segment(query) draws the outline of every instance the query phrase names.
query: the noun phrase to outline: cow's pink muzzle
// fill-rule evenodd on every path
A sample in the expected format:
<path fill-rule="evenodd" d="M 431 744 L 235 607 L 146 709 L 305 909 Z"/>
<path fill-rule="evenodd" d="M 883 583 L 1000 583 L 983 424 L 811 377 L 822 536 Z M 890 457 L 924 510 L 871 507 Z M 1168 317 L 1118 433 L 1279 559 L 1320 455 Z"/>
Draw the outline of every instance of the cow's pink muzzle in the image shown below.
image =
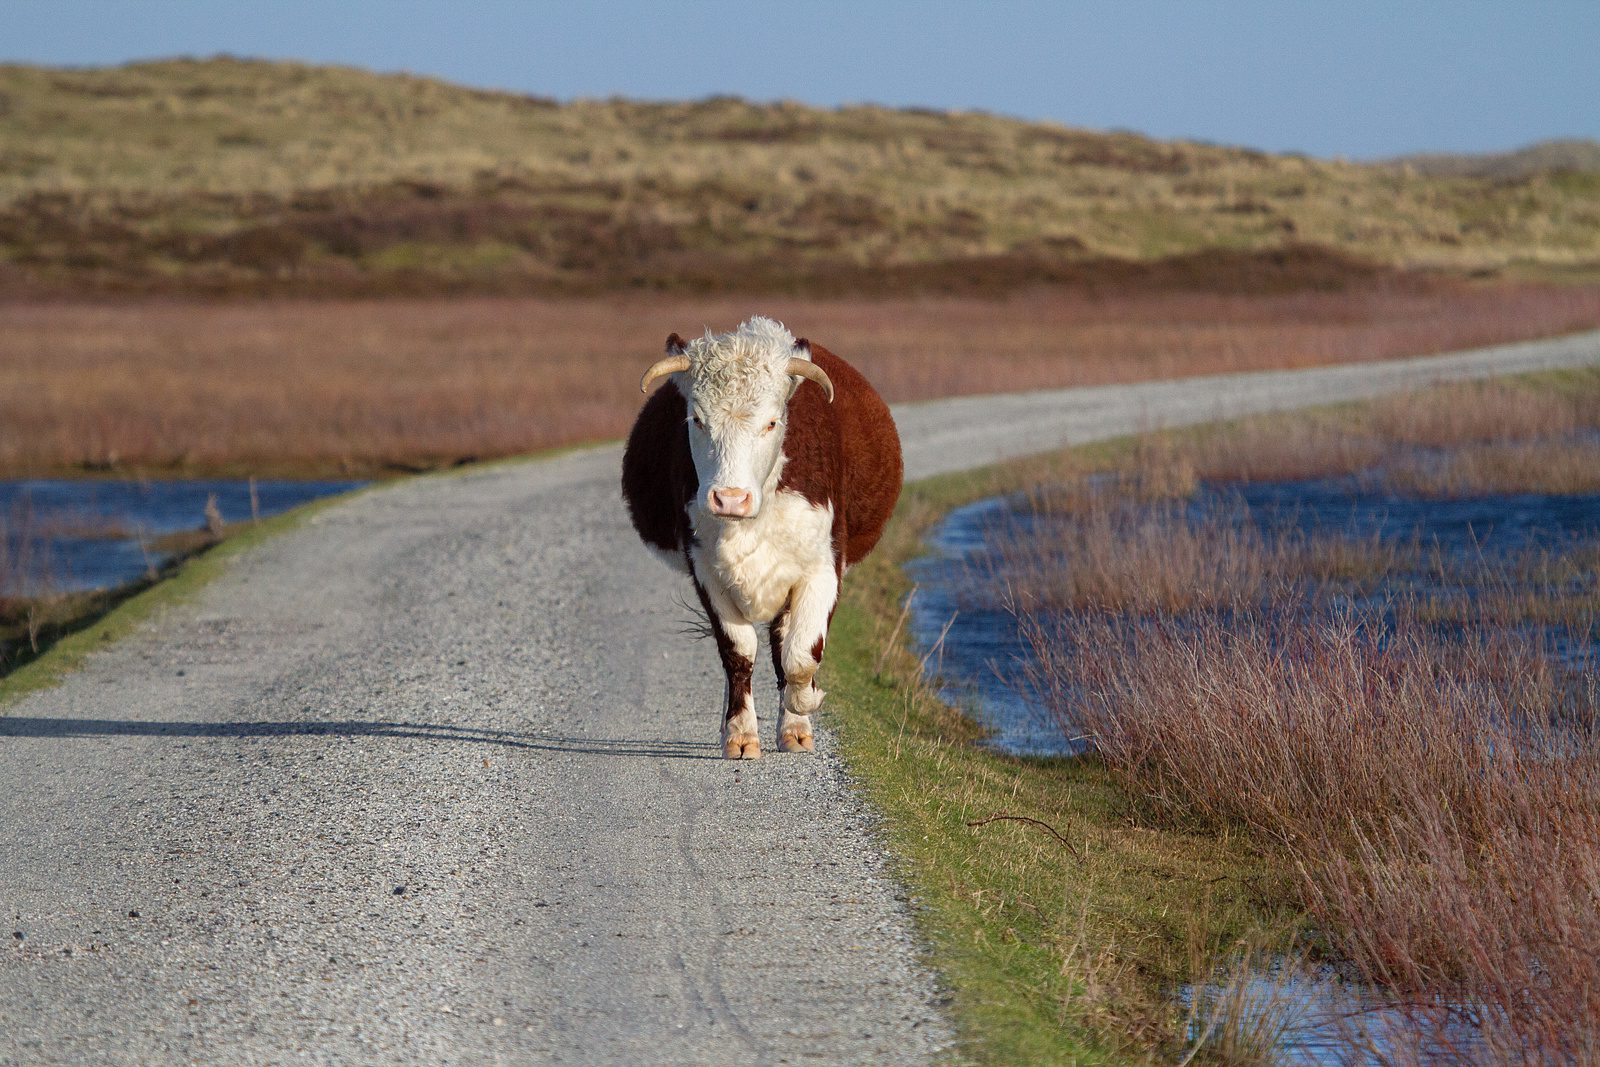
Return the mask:
<path fill-rule="evenodd" d="M 728 488 L 712 488 L 708 494 L 708 508 L 713 516 L 729 518 L 745 518 L 751 516 L 754 502 L 753 494 L 747 490 Z"/>

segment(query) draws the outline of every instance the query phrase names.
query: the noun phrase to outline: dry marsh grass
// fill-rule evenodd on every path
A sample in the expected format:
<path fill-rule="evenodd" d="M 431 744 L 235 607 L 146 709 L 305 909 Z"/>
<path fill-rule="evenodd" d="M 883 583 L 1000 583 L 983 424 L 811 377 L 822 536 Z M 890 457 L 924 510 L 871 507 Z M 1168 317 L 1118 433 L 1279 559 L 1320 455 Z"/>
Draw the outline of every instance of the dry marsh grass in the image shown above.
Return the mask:
<path fill-rule="evenodd" d="M 0 674 L 4 674 L 19 657 L 35 654 L 48 637 L 61 598 L 52 591 L 53 565 L 49 542 L 49 530 L 24 499 L 0 514 Z"/>
<path fill-rule="evenodd" d="M 568 104 L 344 68 L 221 59 L 163 61 L 88 71 L 0 65 L 0 285 L 13 291 L 153 290 L 378 292 L 545 291 L 631 287 L 821 289 L 1011 287 L 1072 276 L 1075 265 L 1099 260 L 1150 261 L 1212 249 L 1256 251 L 1306 243 L 1378 263 L 1470 271 L 1591 270 L 1600 257 L 1600 171 L 1543 166 L 1508 175 L 1435 175 L 1401 165 L 1371 166 L 1023 122 L 980 113 L 753 104 L 730 98 L 663 104 L 588 100 Z"/>
<path fill-rule="evenodd" d="M 1383 474 L 1384 485 L 1405 495 L 1443 498 L 1472 494 L 1506 494 L 1523 493 L 1578 494 L 1600 490 L 1600 441 L 1549 441 L 1512 444 L 1483 444 L 1452 451 L 1445 456 L 1413 456 L 1387 468 Z"/>
<path fill-rule="evenodd" d="M 1557 386 L 1537 387 L 1523 382 L 1496 380 L 1457 384 L 1376 400 L 1353 411 L 1313 413 L 1249 421 L 1210 433 L 1181 451 L 1160 457 L 1166 469 L 1182 464 L 1188 478 L 1227 482 L 1288 481 L 1359 475 L 1372 484 L 1406 496 L 1434 497 L 1525 492 L 1563 494 L 1593 492 L 1600 488 L 1600 372 L 1581 368 L 1559 377 Z"/>
<path fill-rule="evenodd" d="M 1212 616 L 1134 626 L 1100 616 L 1066 633 L 1038 633 L 1035 648 L 1051 650 L 1039 667 L 1074 730 L 1086 730 L 1123 786 L 1164 817 L 1216 826 L 1243 825 L 1279 843 L 1301 880 L 1302 897 L 1332 944 L 1399 1001 L 1443 999 L 1471 1018 L 1482 1046 L 1472 1062 L 1587 1062 L 1600 1053 L 1600 893 L 1600 742 L 1593 729 L 1600 702 L 1592 681 L 1573 687 L 1539 649 L 1489 633 L 1450 643 L 1419 629 L 1378 636 L 1356 625 L 1275 627 Z"/>
<path fill-rule="evenodd" d="M 0 514 L 0 605 L 6 605 L 35 594 L 46 585 L 51 569 L 47 535 L 41 528 L 42 524 L 25 500 L 13 506 L 4 514 Z"/>
<path fill-rule="evenodd" d="M 1243 468 L 1247 452 L 1273 439 L 1274 419 L 1176 438 L 1134 449 L 1109 476 L 1079 469 L 1077 487 L 1034 494 L 1047 521 L 1006 531 L 1000 573 L 1030 652 L 1027 679 L 1071 736 L 1088 735 L 1141 825 L 1268 840 L 1330 950 L 1353 965 L 1411 1024 L 1385 1028 L 1384 1062 L 1592 1062 L 1600 1057 L 1600 641 L 1595 541 L 1473 560 L 1410 544 L 1321 542 L 1314 533 L 1268 537 L 1234 514 L 1200 515 L 1147 486 L 1176 486 Z M 1594 430 L 1600 373 L 1580 370 L 1536 379 L 1450 387 L 1324 415 L 1268 476 L 1349 473 L 1350 461 L 1420 447 L 1446 459 L 1495 449 L 1528 449 L 1522 468 L 1436 487 L 1439 493 L 1538 490 L 1537 459 Z"/>
<path fill-rule="evenodd" d="M 991 542 L 1000 545 L 1000 560 L 973 577 L 988 587 L 997 581 L 1008 589 L 1012 609 L 1026 615 L 1041 612 L 1112 612 L 1144 617 L 1200 611 L 1251 611 L 1264 602 L 1302 600 L 1317 583 L 1337 583 L 1344 593 L 1368 591 L 1386 578 L 1418 565 L 1425 555 L 1417 544 L 1294 532 L 1263 533 L 1242 507 L 1194 512 L 1181 504 L 1128 501 L 1113 486 L 1081 490 L 1066 521 L 1054 521 L 1044 530 L 1030 523 L 991 530 Z M 1034 498 L 1028 509 L 1033 516 L 1044 515 Z"/>
<path fill-rule="evenodd" d="M 597 299 L 474 298 L 373 301 L 282 301 L 223 304 L 169 301 L 11 303 L 0 314 L 0 466 L 5 472 L 378 473 L 413 470 L 621 435 L 638 407 L 637 377 L 669 332 L 728 327 L 755 311 L 774 314 L 857 364 L 892 401 L 1414 355 L 1600 326 L 1600 289 L 1537 286 L 1401 288 L 1379 285 L 1336 293 L 1249 295 L 1160 291 L 1107 297 L 1057 290 L 994 300 L 963 298 L 836 299 L 630 296 Z"/>

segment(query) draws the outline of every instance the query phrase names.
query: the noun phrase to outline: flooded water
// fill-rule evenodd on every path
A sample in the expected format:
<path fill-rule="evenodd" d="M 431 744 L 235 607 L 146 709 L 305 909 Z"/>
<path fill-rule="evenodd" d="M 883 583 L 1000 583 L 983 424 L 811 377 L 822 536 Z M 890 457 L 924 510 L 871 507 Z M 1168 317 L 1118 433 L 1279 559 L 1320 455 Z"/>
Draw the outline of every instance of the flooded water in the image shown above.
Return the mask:
<path fill-rule="evenodd" d="M 223 520 L 230 523 L 273 515 L 313 500 L 359 487 L 360 481 L 257 481 L 253 501 L 250 482 L 233 480 L 132 481 L 41 479 L 0 482 L 0 516 L 8 516 L 7 537 L 29 536 L 43 549 L 27 581 L 59 592 L 111 587 L 131 581 L 165 562 L 169 555 L 150 546 L 163 535 L 204 528 L 206 502 L 214 495 Z M 8 546 L 15 556 L 19 545 Z"/>
<path fill-rule="evenodd" d="M 992 731 L 990 745 L 1018 755 L 1064 755 L 1083 751 L 1082 740 L 1066 735 L 1026 686 L 1023 669 L 1029 651 L 999 591 L 974 580 L 995 568 L 998 530 L 1023 531 L 1054 518 L 1031 515 L 1019 497 L 986 499 L 952 511 L 929 536 L 930 553 L 909 565 L 908 572 L 917 586 L 909 621 L 914 644 L 943 688 L 944 698 L 968 711 Z M 1520 494 L 1418 500 L 1371 489 L 1356 477 L 1307 481 L 1203 486 L 1186 506 L 1193 516 L 1230 515 L 1251 523 L 1268 536 L 1291 531 L 1342 536 L 1361 542 L 1415 543 L 1461 560 L 1506 560 L 1530 551 L 1557 551 L 1600 538 L 1600 494 L 1570 495 Z M 1593 651 L 1592 643 L 1584 649 L 1563 649 L 1568 656 Z M 1413 587 L 1424 577 L 1407 575 Z"/>
<path fill-rule="evenodd" d="M 1236 495 L 1256 523 L 1266 530 L 1296 527 L 1303 531 L 1331 533 L 1362 541 L 1406 542 L 1414 537 L 1424 544 L 1437 544 L 1444 552 L 1468 557 L 1480 553 L 1492 559 L 1530 550 L 1557 549 L 1577 541 L 1600 536 L 1600 494 L 1563 495 L 1543 494 L 1487 495 L 1442 499 L 1415 499 L 1366 488 L 1359 477 L 1210 487 L 1198 494 L 1193 506 L 1200 510 L 1215 509 L 1222 500 Z"/>
<path fill-rule="evenodd" d="M 928 536 L 929 554 L 913 561 L 906 569 L 916 586 L 909 617 L 911 639 L 947 702 L 963 708 L 991 731 L 990 745 L 1018 755 L 1060 755 L 1081 752 L 1083 744 L 1064 735 L 1048 712 L 1028 693 L 1021 666 L 1028 649 L 996 590 L 984 590 L 974 596 L 970 578 L 992 550 L 990 539 L 994 529 L 1017 514 L 1018 501 L 1008 498 L 991 498 L 953 510 Z"/>
<path fill-rule="evenodd" d="M 1312 968 L 1274 965 L 1223 985 L 1184 989 L 1179 1002 L 1193 1010 L 1189 1039 L 1203 1041 L 1208 1027 L 1232 1026 L 1237 1031 L 1256 1035 L 1275 1051 L 1273 1062 L 1288 1067 L 1377 1067 L 1401 1063 L 1463 1063 L 1482 1044 L 1470 1025 L 1441 1006 L 1418 1005 L 1408 1012 L 1398 1008 L 1361 983 L 1348 980 L 1329 967 Z"/>
<path fill-rule="evenodd" d="M 989 744 L 1008 753 L 1028 756 L 1077 754 L 1085 744 L 1061 728 L 1023 679 L 1029 649 L 991 576 L 999 570 L 998 543 L 1038 524 L 1064 521 L 1055 515 L 1034 515 L 1021 497 L 990 498 L 954 511 L 931 532 L 930 553 L 908 566 L 916 588 L 910 611 L 911 637 L 946 698 L 990 728 Z M 1254 525 L 1267 538 L 1287 534 L 1340 535 L 1361 542 L 1413 543 L 1463 563 L 1505 561 L 1600 541 L 1600 495 L 1493 495 L 1454 499 L 1410 499 L 1375 490 L 1357 478 L 1202 487 L 1185 506 L 1193 518 L 1225 516 Z M 1224 989 L 1188 988 L 1180 992 L 1184 1004 L 1198 1003 L 1195 1039 L 1211 1014 L 1243 1018 L 1249 1031 L 1272 1034 L 1279 1062 L 1298 1064 L 1376 1064 L 1407 1061 L 1414 1053 L 1423 1062 L 1453 1062 L 1476 1041 L 1471 1028 L 1439 1007 L 1437 1027 L 1422 1016 L 1405 1014 L 1368 988 L 1325 970 L 1278 973 L 1275 967 L 1247 976 Z M 1421 582 L 1461 592 L 1421 566 L 1393 577 L 1414 590 Z M 1600 634 L 1572 637 L 1593 657 Z"/>

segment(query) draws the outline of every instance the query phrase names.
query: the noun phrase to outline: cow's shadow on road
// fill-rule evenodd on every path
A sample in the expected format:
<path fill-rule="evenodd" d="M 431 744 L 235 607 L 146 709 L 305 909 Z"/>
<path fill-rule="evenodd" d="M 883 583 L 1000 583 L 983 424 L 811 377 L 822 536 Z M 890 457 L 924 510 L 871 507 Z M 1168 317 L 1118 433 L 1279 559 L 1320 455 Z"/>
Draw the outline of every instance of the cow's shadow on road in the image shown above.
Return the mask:
<path fill-rule="evenodd" d="M 395 738 L 496 746 L 551 752 L 678 759 L 720 759 L 720 753 L 710 742 L 673 739 L 608 738 L 397 721 L 243 721 L 197 722 L 69 718 L 36 716 L 0 716 L 0 740 L 9 737 L 59 738 L 135 736 L 244 739 L 307 736 Z"/>

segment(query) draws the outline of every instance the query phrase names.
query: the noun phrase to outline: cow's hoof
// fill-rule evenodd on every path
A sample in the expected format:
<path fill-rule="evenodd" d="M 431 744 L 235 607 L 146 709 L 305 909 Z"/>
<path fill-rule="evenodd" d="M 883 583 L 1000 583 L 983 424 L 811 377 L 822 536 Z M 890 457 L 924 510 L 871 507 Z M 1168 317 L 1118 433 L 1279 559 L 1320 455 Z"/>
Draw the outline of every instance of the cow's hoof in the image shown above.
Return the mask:
<path fill-rule="evenodd" d="M 779 740 L 780 751 L 787 752 L 814 752 L 814 744 L 813 735 L 809 733 L 801 734 L 791 734 L 783 734 Z"/>
<path fill-rule="evenodd" d="M 724 754 L 726 759 L 739 759 L 752 760 L 761 758 L 761 749 L 759 741 L 754 735 L 735 735 L 727 739 L 724 744 Z"/>

